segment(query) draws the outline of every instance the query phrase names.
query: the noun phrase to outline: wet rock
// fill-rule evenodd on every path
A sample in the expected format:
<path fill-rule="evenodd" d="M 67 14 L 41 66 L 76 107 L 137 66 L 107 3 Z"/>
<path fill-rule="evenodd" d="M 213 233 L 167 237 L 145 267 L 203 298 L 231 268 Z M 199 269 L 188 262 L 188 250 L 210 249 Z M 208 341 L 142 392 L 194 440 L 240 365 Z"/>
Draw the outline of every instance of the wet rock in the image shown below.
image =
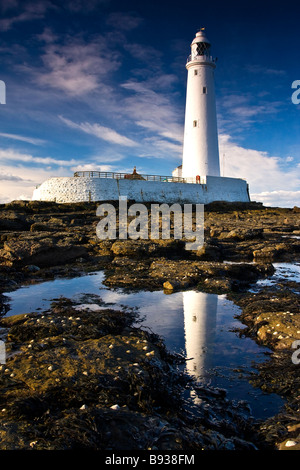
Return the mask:
<path fill-rule="evenodd" d="M 86 247 L 79 244 L 80 236 L 72 236 L 67 237 L 65 234 L 61 235 L 58 234 L 50 236 L 50 234 L 42 235 L 34 233 L 30 235 L 21 235 L 17 238 L 4 242 L 3 249 L 0 250 L 0 260 L 3 265 L 11 266 L 16 265 L 22 266 L 27 265 L 50 266 L 63 264 L 71 261 L 75 259 L 86 255 L 87 251 Z"/>
<path fill-rule="evenodd" d="M 50 229 L 49 224 L 36 222 L 30 226 L 30 231 L 33 232 L 47 232 L 51 231 L 51 227 Z"/>
<path fill-rule="evenodd" d="M 289 252 L 289 247 L 285 244 L 281 243 L 276 245 L 264 247 L 258 250 L 253 250 L 253 255 L 254 259 L 266 259 L 273 260 L 277 258 L 278 256 L 283 254 L 287 252 Z"/>
<path fill-rule="evenodd" d="M 197 258 L 208 261 L 210 260 L 215 261 L 219 261 L 222 257 L 222 251 L 220 246 L 206 243 L 207 244 L 204 244 L 202 248 L 198 249 L 196 253 Z"/>
<path fill-rule="evenodd" d="M 222 294 L 234 290 L 238 289 L 239 285 L 236 281 L 226 278 L 222 279 L 206 278 L 206 279 L 197 285 L 199 289 L 209 293 Z"/>
<path fill-rule="evenodd" d="M 51 309 L 41 315 L 31 314 L 5 318 L 0 321 L 9 331 L 6 344 L 9 359 L 0 373 L 1 408 L 0 449 L 13 450 L 79 450 L 132 450 L 136 449 L 177 450 L 220 449 L 243 450 L 256 448 L 250 437 L 256 442 L 255 431 L 251 423 L 239 409 L 230 404 L 223 393 L 207 391 L 202 387 L 196 391 L 202 403 L 199 407 L 200 418 L 193 417 L 186 412 L 182 393 L 192 382 L 176 369 L 176 356 L 169 355 L 161 339 L 157 336 L 132 326 L 136 316 L 128 311 L 100 310 L 96 312 L 88 310 L 77 311 L 70 300 L 62 299 L 53 303 Z M 214 402 L 215 408 L 211 408 L 210 399 Z"/>
<path fill-rule="evenodd" d="M 114 241 L 110 240 L 104 240 L 99 242 L 99 240 L 95 240 L 93 243 L 95 244 L 95 247 L 98 253 L 103 256 L 113 256 L 112 247 L 112 246 L 114 243 Z"/>
<path fill-rule="evenodd" d="M 26 265 L 24 269 L 28 272 L 33 273 L 35 273 L 41 270 L 40 269 L 38 266 L 34 265 L 28 265 L 27 267 Z"/>
<path fill-rule="evenodd" d="M 263 229 L 259 228 L 260 229 L 246 229 L 236 228 L 226 233 L 221 233 L 219 237 L 221 239 L 237 240 L 238 241 L 250 240 L 258 238 L 262 238 L 263 234 Z"/>
<path fill-rule="evenodd" d="M 98 240 L 96 234 L 96 203 L 60 204 L 33 201 L 15 201 L 1 207 L 0 228 L 0 271 L 1 289 L 13 289 L 25 281 L 32 282 L 34 278 L 53 279 L 57 276 L 78 275 L 84 269 L 105 269 L 107 286 L 161 290 L 165 283 L 173 287 L 165 292 L 194 287 L 209 292 L 225 293 L 242 306 L 241 320 L 247 326 L 242 332 L 273 350 L 270 360 L 258 366 L 253 383 L 268 393 L 278 393 L 288 399 L 288 404 L 280 414 L 262 424 L 259 429 L 259 445 L 281 446 L 290 441 L 298 442 L 299 429 L 292 427 L 299 422 L 298 367 L 291 360 L 293 340 L 298 338 L 299 327 L 296 314 L 299 310 L 298 283 L 285 283 L 281 291 L 255 294 L 245 291 L 258 279 L 268 276 L 274 269 L 270 263 L 280 260 L 294 261 L 300 252 L 298 236 L 300 221 L 298 209 L 265 208 L 260 204 L 213 203 L 205 207 L 205 246 L 198 253 L 185 250 L 184 240 Z M 126 329 L 128 325 L 121 314 L 111 311 L 107 317 L 90 309 L 83 314 L 67 303 L 54 306 L 49 314 L 40 319 L 29 312 L 29 316 L 3 322 L 2 327 L 8 329 L 8 372 L 0 373 L 0 383 L 3 417 L 0 427 L 0 436 L 3 448 L 57 449 L 70 448 L 129 448 L 132 444 L 138 448 L 145 446 L 158 449 L 253 449 L 255 438 L 246 423 L 231 408 L 225 397 L 211 397 L 198 390 L 203 405 L 198 410 L 202 420 L 198 421 L 181 411 L 182 402 L 178 398 L 178 378 L 155 341 L 145 350 L 136 348 L 129 338 L 145 339 L 144 333 Z M 36 273 L 26 267 L 34 265 L 40 268 Z M 5 313 L 5 300 L 1 301 L 1 313 Z M 121 407 L 116 411 L 109 408 L 115 404 Z"/>
<path fill-rule="evenodd" d="M 297 350 L 292 346 L 300 341 L 299 302 L 299 295 L 289 287 L 289 281 L 281 282 L 278 286 L 266 288 L 262 288 L 256 293 L 245 292 L 234 295 L 230 292 L 230 298 L 234 299 L 242 309 L 240 319 L 247 327 L 242 330 L 241 334 L 249 336 L 273 351 L 267 361 L 255 365 L 257 372 L 251 379 L 254 386 L 259 387 L 266 393 L 276 393 L 287 401 L 282 410 L 275 416 L 266 420 L 260 427 L 262 438 L 267 442 L 272 442 L 278 448 L 282 450 L 286 448 L 285 443 L 289 438 L 298 442 L 299 430 L 299 415 L 300 403 L 299 390 L 300 384 L 299 367 Z M 296 353 L 296 360 L 292 358 Z"/>
<path fill-rule="evenodd" d="M 125 256 L 131 258 L 145 258 L 152 257 L 173 255 L 183 250 L 184 244 L 182 240 L 171 240 L 156 240 L 152 241 L 144 240 L 120 240 L 116 241 L 112 244 L 111 249 L 112 253 L 116 256 Z"/>
<path fill-rule="evenodd" d="M 0 230 L 17 231 L 29 230 L 30 225 L 31 224 L 27 221 L 25 216 L 14 211 L 6 211 L 0 213 Z"/>
<path fill-rule="evenodd" d="M 168 292 L 169 291 L 176 291 L 182 289 L 184 289 L 190 286 L 190 283 L 187 281 L 181 280 L 183 281 L 169 281 L 169 280 L 163 283 L 163 289 Z"/>

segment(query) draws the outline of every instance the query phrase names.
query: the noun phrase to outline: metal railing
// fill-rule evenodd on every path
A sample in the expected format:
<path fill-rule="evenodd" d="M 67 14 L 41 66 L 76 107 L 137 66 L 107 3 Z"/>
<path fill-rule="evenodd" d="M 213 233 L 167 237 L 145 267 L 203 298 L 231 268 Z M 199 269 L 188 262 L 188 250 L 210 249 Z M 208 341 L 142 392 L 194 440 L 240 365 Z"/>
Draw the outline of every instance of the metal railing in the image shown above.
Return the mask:
<path fill-rule="evenodd" d="M 190 54 L 187 59 L 187 63 L 192 62 L 190 61 L 207 62 L 211 62 L 215 63 L 216 61 L 216 59 L 211 56 L 205 55 L 197 55 L 192 57 L 192 55 Z"/>
<path fill-rule="evenodd" d="M 125 173 L 114 173 L 111 171 L 75 171 L 74 177 L 79 177 L 84 176 L 90 178 L 109 178 L 118 180 L 125 179 L 132 180 L 153 181 L 157 181 L 167 183 L 193 183 L 204 184 L 206 183 L 205 178 L 183 178 L 176 176 L 149 175 L 145 175 Z"/>
<path fill-rule="evenodd" d="M 186 178 L 170 176 L 154 175 L 137 174 L 119 173 L 99 171 L 77 171 L 74 173 L 74 177 L 85 177 L 100 178 L 123 179 L 135 180 L 154 181 L 162 182 L 183 183 L 199 183 L 204 184 L 199 179 L 193 178 Z"/>

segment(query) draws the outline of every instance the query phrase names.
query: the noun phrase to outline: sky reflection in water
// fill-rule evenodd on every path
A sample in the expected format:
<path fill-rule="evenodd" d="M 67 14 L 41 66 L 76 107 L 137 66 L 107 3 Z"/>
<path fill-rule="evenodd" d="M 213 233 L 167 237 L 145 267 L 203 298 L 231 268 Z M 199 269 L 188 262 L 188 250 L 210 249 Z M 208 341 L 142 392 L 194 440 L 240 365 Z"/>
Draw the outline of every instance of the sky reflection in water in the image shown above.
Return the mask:
<path fill-rule="evenodd" d="M 250 404 L 253 415 L 262 418 L 275 414 L 283 402 L 275 395 L 267 395 L 252 387 L 248 382 L 246 374 L 252 370 L 252 361 L 258 362 L 266 359 L 265 353 L 268 349 L 257 346 L 255 342 L 248 338 L 241 338 L 231 329 L 243 326 L 233 317 L 239 313 L 239 308 L 222 295 L 208 294 L 194 291 L 178 292 L 168 295 L 160 291 L 153 292 L 143 291 L 127 293 L 120 289 L 110 290 L 102 284 L 104 277 L 103 272 L 96 272 L 79 278 L 55 280 L 21 288 L 8 294 L 10 308 L 7 315 L 46 310 L 50 305 L 52 300 L 61 296 L 71 298 L 80 304 L 85 303 L 98 303 L 100 295 L 102 301 L 115 307 L 124 306 L 131 308 L 136 308 L 143 319 L 142 325 L 149 328 L 163 337 L 169 350 L 183 354 L 189 359 L 186 363 L 186 371 L 202 382 L 226 389 L 228 398 L 236 400 L 245 400 Z"/>

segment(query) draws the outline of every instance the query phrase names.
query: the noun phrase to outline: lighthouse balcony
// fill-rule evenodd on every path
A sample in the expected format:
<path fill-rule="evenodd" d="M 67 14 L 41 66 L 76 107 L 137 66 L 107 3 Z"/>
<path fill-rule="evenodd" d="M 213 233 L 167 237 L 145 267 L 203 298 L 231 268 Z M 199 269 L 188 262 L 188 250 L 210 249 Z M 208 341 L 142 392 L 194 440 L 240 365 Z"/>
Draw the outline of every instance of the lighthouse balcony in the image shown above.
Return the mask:
<path fill-rule="evenodd" d="M 189 55 L 187 59 L 187 63 L 192 62 L 212 63 L 214 63 L 215 65 L 216 59 L 211 56 L 205 55 Z"/>

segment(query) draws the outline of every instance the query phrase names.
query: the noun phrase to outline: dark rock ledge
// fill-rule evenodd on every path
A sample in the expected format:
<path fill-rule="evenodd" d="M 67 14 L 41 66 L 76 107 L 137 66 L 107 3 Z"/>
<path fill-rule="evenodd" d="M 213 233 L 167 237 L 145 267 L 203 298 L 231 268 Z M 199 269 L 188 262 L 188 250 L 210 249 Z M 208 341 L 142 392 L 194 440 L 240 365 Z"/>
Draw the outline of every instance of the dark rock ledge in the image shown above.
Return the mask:
<path fill-rule="evenodd" d="M 247 327 L 240 332 L 271 348 L 273 352 L 252 378 L 254 384 L 267 392 L 279 393 L 287 399 L 287 404 L 280 414 L 264 423 L 254 423 L 241 408 L 234 408 L 222 391 L 196 387 L 178 372 L 176 366 L 178 359 L 170 356 L 159 338 L 131 326 L 133 319 L 128 313 L 103 310 L 96 313 L 76 311 L 67 299 L 53 305 L 50 311 L 41 316 L 28 312 L 27 316 L 2 318 L 1 326 L 7 334 L 8 360 L 0 372 L 1 414 L 0 449 L 69 449 L 74 448 L 107 449 L 151 448 L 155 449 L 243 449 L 264 448 L 299 449 L 299 366 L 291 362 L 291 344 L 300 338 L 299 318 L 299 285 L 284 280 L 273 289 L 264 289 L 255 294 L 248 289 L 260 278 L 271 275 L 274 271 L 273 263 L 278 261 L 299 262 L 300 250 L 300 209 L 265 208 L 258 204 L 233 204 L 217 203 L 205 207 L 205 245 L 197 252 L 186 252 L 183 241 L 174 240 L 100 241 L 96 236 L 96 204 L 63 204 L 17 201 L 0 206 L 0 289 L 2 293 L 16 288 L 25 283 L 34 283 L 62 276 L 78 276 L 88 271 L 105 269 L 107 286 L 135 289 L 165 289 L 166 293 L 193 288 L 208 292 L 225 293 L 242 308 L 241 320 Z M 202 400 L 197 419 L 186 408 L 181 392 L 190 386 Z M 5 298 L 0 296 L 1 314 L 6 313 Z"/>
<path fill-rule="evenodd" d="M 1 415 L 0 432 L 0 450 L 72 450 L 76 449 L 103 450 L 202 450 L 254 450 L 261 444 L 255 427 L 242 406 L 233 406 L 221 390 L 194 389 L 201 402 L 197 407 L 197 418 L 188 410 L 182 394 L 184 390 L 193 388 L 193 384 L 175 368 L 181 358 L 169 355 L 159 337 L 132 326 L 134 315 L 128 311 L 103 310 L 99 305 L 99 311 L 77 310 L 68 299 L 61 299 L 53 303 L 50 310 L 40 315 L 31 314 L 2 318 L 0 326 L 7 330 L 7 363 L 0 368 L 0 411 Z"/>

